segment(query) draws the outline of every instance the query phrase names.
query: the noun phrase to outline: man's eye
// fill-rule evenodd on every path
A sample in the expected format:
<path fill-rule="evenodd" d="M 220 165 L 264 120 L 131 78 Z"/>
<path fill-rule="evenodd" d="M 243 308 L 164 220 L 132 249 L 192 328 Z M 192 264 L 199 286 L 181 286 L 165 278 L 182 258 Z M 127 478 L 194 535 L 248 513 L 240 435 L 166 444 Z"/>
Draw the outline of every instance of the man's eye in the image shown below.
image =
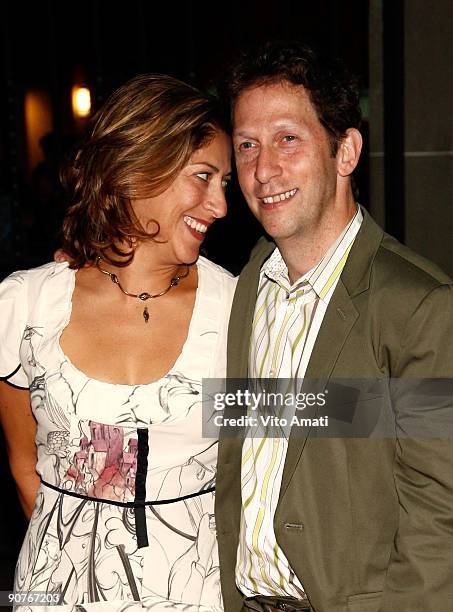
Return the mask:
<path fill-rule="evenodd" d="M 296 140 L 296 136 L 292 135 L 287 135 L 283 137 L 283 140 L 286 142 L 291 142 L 295 140 Z"/>
<path fill-rule="evenodd" d="M 249 150 L 253 148 L 254 147 L 253 143 L 249 142 L 243 142 L 239 144 L 239 150 Z"/>
<path fill-rule="evenodd" d="M 203 172 L 201 173 L 197 173 L 197 175 L 195 175 L 204 181 L 208 181 L 210 175 L 211 174 L 207 172 Z"/>

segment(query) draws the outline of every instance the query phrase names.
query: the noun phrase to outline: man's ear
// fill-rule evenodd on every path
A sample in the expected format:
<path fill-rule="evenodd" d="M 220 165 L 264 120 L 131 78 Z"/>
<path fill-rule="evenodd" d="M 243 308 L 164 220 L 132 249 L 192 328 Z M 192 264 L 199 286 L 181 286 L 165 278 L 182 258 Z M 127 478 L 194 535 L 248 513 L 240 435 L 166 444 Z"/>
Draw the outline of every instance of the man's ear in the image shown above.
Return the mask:
<path fill-rule="evenodd" d="M 345 177 L 351 175 L 358 163 L 362 146 L 362 137 L 359 131 L 354 128 L 349 128 L 339 144 L 337 154 L 337 167 L 339 175 Z"/>

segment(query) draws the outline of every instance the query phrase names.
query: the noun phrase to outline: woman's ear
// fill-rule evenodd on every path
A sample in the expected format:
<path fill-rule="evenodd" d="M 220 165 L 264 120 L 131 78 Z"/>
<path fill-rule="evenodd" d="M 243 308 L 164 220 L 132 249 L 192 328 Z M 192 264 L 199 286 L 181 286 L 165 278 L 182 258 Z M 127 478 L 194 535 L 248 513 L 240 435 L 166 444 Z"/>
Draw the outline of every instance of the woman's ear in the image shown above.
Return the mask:
<path fill-rule="evenodd" d="M 349 128 L 340 142 L 338 147 L 337 156 L 337 168 L 340 175 L 344 177 L 351 175 L 358 163 L 362 146 L 362 137 L 359 131 L 354 128 Z"/>

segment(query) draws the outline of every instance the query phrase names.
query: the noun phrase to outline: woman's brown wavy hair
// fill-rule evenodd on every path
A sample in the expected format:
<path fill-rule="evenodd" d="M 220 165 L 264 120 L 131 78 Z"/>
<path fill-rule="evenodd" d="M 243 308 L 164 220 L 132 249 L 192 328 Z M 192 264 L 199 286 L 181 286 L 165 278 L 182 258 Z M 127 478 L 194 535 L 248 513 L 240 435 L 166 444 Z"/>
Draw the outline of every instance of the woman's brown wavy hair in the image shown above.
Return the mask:
<path fill-rule="evenodd" d="M 98 256 L 120 265 L 127 265 L 133 260 L 134 244 L 137 240 L 154 240 L 160 227 L 152 234 L 140 225 L 130 205 L 131 198 L 156 196 L 167 188 L 186 164 L 195 150 L 209 143 L 217 131 L 227 131 L 227 126 L 215 99 L 172 77 L 158 74 L 149 74 L 135 77 L 112 94 L 94 119 L 94 125 L 87 139 L 77 150 L 73 160 L 62 172 L 62 180 L 69 197 L 69 206 L 62 227 L 62 248 L 71 257 L 71 267 L 80 268 Z"/>

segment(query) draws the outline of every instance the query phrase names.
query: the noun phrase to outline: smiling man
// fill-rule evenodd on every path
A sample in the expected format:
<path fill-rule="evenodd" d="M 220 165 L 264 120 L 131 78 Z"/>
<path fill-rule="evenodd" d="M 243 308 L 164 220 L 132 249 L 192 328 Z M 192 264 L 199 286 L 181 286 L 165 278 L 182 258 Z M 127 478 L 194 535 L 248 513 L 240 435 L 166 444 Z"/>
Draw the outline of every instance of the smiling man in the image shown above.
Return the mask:
<path fill-rule="evenodd" d="M 248 205 L 270 238 L 260 240 L 239 280 L 230 321 L 228 357 L 230 378 L 307 379 L 381 381 L 388 390 L 395 379 L 417 383 L 453 379 L 453 288 L 448 276 L 386 234 L 355 201 L 351 182 L 362 148 L 357 88 L 340 64 L 319 58 L 313 51 L 296 44 L 270 44 L 240 61 L 230 74 L 229 87 L 234 127 L 233 142 L 239 181 Z M 323 437 L 312 428 L 300 431 L 294 426 L 289 437 L 267 434 L 220 439 L 216 505 L 223 596 L 227 612 L 243 610 L 311 610 L 315 612 L 426 612 L 450 609 L 453 598 L 453 448 L 451 441 L 453 401 L 430 392 L 412 402 L 400 390 L 388 401 L 378 395 L 370 405 L 356 400 L 354 410 L 359 416 L 374 407 L 386 433 L 361 438 L 337 435 Z M 329 407 L 332 420 L 342 420 L 334 405 Z M 445 428 L 435 427 L 441 413 Z"/>

